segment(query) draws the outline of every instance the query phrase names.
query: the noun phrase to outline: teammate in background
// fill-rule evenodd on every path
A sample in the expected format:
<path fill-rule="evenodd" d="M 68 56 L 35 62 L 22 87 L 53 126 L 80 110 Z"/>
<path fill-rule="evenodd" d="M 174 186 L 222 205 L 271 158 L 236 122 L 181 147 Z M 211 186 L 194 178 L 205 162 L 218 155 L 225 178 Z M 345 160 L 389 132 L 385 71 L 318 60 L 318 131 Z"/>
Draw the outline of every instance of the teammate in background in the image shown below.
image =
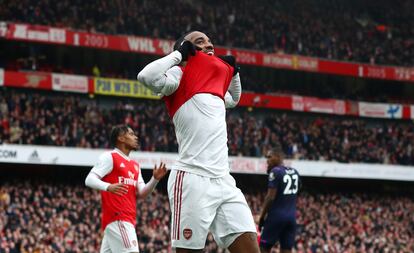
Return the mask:
<path fill-rule="evenodd" d="M 279 241 L 282 253 L 291 253 L 295 242 L 296 220 L 296 208 L 297 194 L 299 189 L 300 179 L 298 172 L 294 169 L 288 167 L 283 164 L 284 155 L 282 149 L 274 149 L 269 151 L 266 157 L 268 166 L 268 191 L 258 220 L 259 228 L 263 228 L 260 241 L 260 248 L 262 253 L 266 253 L 270 252 L 272 247 Z"/>
<path fill-rule="evenodd" d="M 172 212 L 171 229 L 172 246 L 177 253 L 194 252 L 201 252 L 205 245 L 207 234 L 211 231 L 217 244 L 223 248 L 227 248 L 233 253 L 259 253 L 259 248 L 256 239 L 256 231 L 253 217 L 243 194 L 236 186 L 234 178 L 230 174 L 227 141 L 227 128 L 225 118 L 227 108 L 235 107 L 239 101 L 241 93 L 241 83 L 235 58 L 231 56 L 224 56 L 218 57 L 214 55 L 214 46 L 204 32 L 194 31 L 184 35 L 175 43 L 173 52 L 168 55 L 149 64 L 138 74 L 137 79 L 152 90 L 162 95 L 175 127 L 176 136 L 179 147 L 178 159 L 172 169 L 168 182 L 168 193 Z"/>
<path fill-rule="evenodd" d="M 159 180 L 165 176 L 167 172 L 165 164 L 161 163 L 159 167 L 154 166 L 153 173 L 153 177 L 146 185 L 142 177 L 140 168 L 138 163 L 129 158 L 129 153 L 138 148 L 138 138 L 132 129 L 124 125 L 113 127 L 111 134 L 110 140 L 114 150 L 103 153 L 100 157 L 96 165 L 92 168 L 85 181 L 86 186 L 96 189 L 101 191 L 102 203 L 102 227 L 104 234 L 100 252 L 103 253 L 120 253 L 139 252 L 137 236 L 135 231 L 136 217 L 136 201 L 137 197 L 144 198 L 153 191 Z"/>

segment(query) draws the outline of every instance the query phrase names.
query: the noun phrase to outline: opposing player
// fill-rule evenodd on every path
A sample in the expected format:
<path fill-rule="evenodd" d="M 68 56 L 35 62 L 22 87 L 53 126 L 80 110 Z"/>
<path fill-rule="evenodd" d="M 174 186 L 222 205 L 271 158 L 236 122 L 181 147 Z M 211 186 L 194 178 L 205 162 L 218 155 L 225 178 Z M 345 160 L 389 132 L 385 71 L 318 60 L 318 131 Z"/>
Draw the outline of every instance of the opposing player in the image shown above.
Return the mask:
<path fill-rule="evenodd" d="M 139 252 L 137 236 L 135 231 L 136 217 L 136 202 L 137 196 L 143 198 L 152 192 L 161 178 L 165 176 L 166 172 L 165 164 L 161 163 L 159 167 L 155 166 L 153 170 L 153 176 L 147 184 L 143 180 L 140 169 L 139 164 L 133 160 L 129 158 L 130 151 L 138 149 L 138 138 L 135 134 L 132 129 L 127 126 L 121 125 L 113 128 L 111 134 L 111 143 L 115 147 L 113 151 L 106 152 L 101 155 L 97 164 L 92 169 L 84 182 L 87 186 L 101 191 L 102 203 L 102 227 L 104 234 L 100 252 L 103 253 L 120 253 Z"/>
<path fill-rule="evenodd" d="M 258 253 L 259 249 L 256 239 L 256 231 L 253 218 L 244 196 L 236 186 L 235 181 L 229 172 L 226 120 L 225 122 L 226 109 L 236 106 L 239 101 L 241 93 L 241 85 L 240 78 L 234 56 L 218 57 L 214 55 L 214 47 L 210 40 L 203 32 L 194 31 L 184 35 L 176 42 L 172 53 L 147 65 L 138 75 L 138 80 L 154 91 L 162 95 L 174 124 L 179 150 L 178 159 L 172 169 L 168 182 L 168 193 L 172 212 L 171 227 L 172 246 L 178 253 L 189 252 L 201 252 L 205 245 L 207 234 L 211 231 L 217 244 L 223 248 L 227 248 L 233 253 Z"/>
<path fill-rule="evenodd" d="M 267 155 L 268 173 L 268 191 L 266 196 L 264 202 L 258 222 L 260 227 L 263 227 L 260 242 L 260 248 L 262 253 L 266 253 L 270 252 L 272 247 L 278 242 L 280 242 L 281 252 L 284 253 L 291 253 L 295 241 L 296 219 L 296 204 L 300 181 L 299 173 L 295 169 L 288 167 L 283 164 L 283 151 L 277 148 L 269 151 Z"/>

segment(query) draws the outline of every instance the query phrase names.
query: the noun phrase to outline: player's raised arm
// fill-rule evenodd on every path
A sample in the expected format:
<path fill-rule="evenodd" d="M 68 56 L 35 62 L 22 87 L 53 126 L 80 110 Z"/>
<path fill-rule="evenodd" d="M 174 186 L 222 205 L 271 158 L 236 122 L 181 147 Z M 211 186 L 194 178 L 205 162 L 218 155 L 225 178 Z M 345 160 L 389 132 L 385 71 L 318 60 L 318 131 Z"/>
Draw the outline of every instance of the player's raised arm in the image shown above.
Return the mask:
<path fill-rule="evenodd" d="M 139 72 L 137 76 L 137 80 L 146 86 L 153 91 L 160 94 L 165 95 L 170 95 L 177 89 L 181 79 L 182 73 L 181 69 L 177 65 L 183 61 L 187 61 L 188 57 L 191 55 L 195 55 L 195 47 L 191 42 L 187 41 L 183 41 L 173 52 L 161 58 L 150 63 L 146 66 Z"/>
<path fill-rule="evenodd" d="M 240 77 L 239 72 L 239 66 L 237 65 L 235 57 L 231 55 L 228 55 L 224 56 L 217 56 L 221 59 L 233 67 L 234 71 L 233 72 L 233 77 L 229 86 L 228 90 L 225 95 L 225 104 L 226 108 L 233 108 L 237 105 L 240 100 L 242 90 Z"/>
<path fill-rule="evenodd" d="M 238 72 L 234 77 L 233 77 L 228 90 L 225 95 L 225 104 L 226 108 L 233 108 L 239 103 L 241 95 L 242 90 L 240 77 Z"/>
<path fill-rule="evenodd" d="M 158 167 L 154 164 L 153 175 L 149 182 L 146 185 L 142 177 L 142 174 L 140 173 L 137 184 L 138 192 L 138 198 L 144 198 L 153 191 L 158 183 L 167 173 L 166 165 L 165 164 L 161 162 L 161 163 Z"/>

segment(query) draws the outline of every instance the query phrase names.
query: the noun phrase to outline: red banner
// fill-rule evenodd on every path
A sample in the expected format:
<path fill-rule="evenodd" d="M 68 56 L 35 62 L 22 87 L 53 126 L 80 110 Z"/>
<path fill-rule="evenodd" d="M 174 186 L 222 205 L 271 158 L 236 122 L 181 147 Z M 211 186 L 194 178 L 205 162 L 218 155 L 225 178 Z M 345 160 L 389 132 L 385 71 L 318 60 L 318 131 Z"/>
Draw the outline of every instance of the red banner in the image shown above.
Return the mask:
<path fill-rule="evenodd" d="M 110 35 L 84 32 L 61 28 L 57 28 L 35 25 L 0 22 L 0 37 L 11 40 L 22 40 L 34 42 L 61 44 L 73 46 L 89 47 L 110 50 L 122 51 L 146 54 L 165 55 L 172 51 L 173 41 L 143 37 L 132 36 Z M 414 82 L 414 68 L 383 66 L 336 61 L 316 58 L 282 54 L 267 54 L 257 51 L 234 49 L 219 47 L 215 48 L 217 54 L 230 54 L 234 55 L 239 63 L 244 64 L 275 68 L 296 70 L 357 77 Z"/>
<path fill-rule="evenodd" d="M 279 109 L 288 110 L 292 110 L 292 97 L 290 96 L 265 95 L 261 94 L 253 93 L 242 93 L 242 95 L 239 104 L 241 106 L 247 106 L 264 108 Z"/>
<path fill-rule="evenodd" d="M 35 72 L 23 72 L 5 71 L 4 80 L 4 86 L 19 87 L 39 89 L 44 89 L 51 90 L 52 88 L 51 74 L 49 73 Z"/>
<path fill-rule="evenodd" d="M 296 111 L 356 116 L 367 117 L 397 119 L 414 119 L 414 105 L 359 102 L 331 99 L 322 99 L 314 97 L 307 97 L 287 95 L 269 95 L 253 93 L 242 93 L 239 106 L 262 108 Z M 86 93 L 95 93 L 94 84 L 95 81 L 103 78 L 97 78 L 82 76 L 52 73 L 32 72 L 23 72 L 5 71 L 0 68 L 0 86 L 1 84 L 1 76 L 3 76 L 4 82 L 4 86 L 40 89 Z"/>

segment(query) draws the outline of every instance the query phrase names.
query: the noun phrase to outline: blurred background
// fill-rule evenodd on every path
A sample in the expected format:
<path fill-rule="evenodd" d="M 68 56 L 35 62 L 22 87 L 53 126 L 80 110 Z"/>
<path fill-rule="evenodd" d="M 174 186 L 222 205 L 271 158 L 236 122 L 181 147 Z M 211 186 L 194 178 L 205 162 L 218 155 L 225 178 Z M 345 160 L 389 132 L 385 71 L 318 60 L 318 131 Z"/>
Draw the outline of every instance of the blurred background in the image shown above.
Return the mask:
<path fill-rule="evenodd" d="M 35 252 L 83 253 L 98 252 L 101 241 L 99 192 L 84 187 L 84 179 L 100 154 L 109 148 L 109 132 L 115 124 L 128 124 L 139 134 L 140 150 L 131 156 L 142 165 L 145 180 L 150 179 L 152 164 L 164 161 L 171 166 L 176 158 L 177 146 L 173 125 L 162 100 L 136 81 L 136 75 L 146 64 L 171 52 L 174 40 L 187 31 L 198 30 L 205 32 L 213 42 L 218 55 L 233 54 L 240 65 L 243 93 L 238 107 L 227 111 L 228 141 L 232 172 L 245 195 L 254 214 L 260 211 L 267 186 L 266 163 L 264 156 L 269 149 L 278 145 L 282 146 L 290 165 L 302 174 L 303 184 L 299 197 L 297 217 L 298 225 L 295 252 L 306 253 L 329 252 L 414 252 L 414 2 L 409 0 L 393 1 L 341 0 L 286 1 L 278 0 L 234 1 L 200 0 L 154 1 L 128 0 L 58 0 L 0 0 L 0 253 Z M 141 253 L 170 252 L 169 206 L 165 178 L 151 197 L 138 202 L 137 232 Z M 205 252 L 222 252 L 209 235 Z M 278 245 L 273 252 L 279 252 Z"/>

